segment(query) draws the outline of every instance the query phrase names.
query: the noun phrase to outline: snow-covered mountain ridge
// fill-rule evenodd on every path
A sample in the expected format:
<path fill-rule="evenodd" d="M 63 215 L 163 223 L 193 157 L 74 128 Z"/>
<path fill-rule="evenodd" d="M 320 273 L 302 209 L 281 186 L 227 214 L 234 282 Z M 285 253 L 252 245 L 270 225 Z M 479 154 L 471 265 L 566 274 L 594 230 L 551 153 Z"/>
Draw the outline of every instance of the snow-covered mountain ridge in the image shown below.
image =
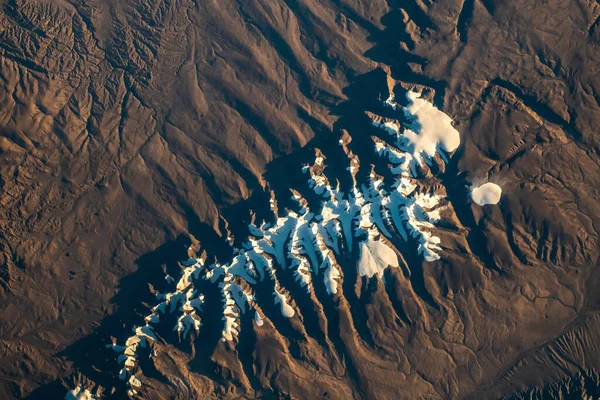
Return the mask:
<path fill-rule="evenodd" d="M 330 296 L 339 295 L 345 268 L 355 267 L 359 275 L 369 278 L 375 276 L 385 282 L 385 269 L 399 267 L 398 254 L 402 252 L 401 245 L 415 244 L 423 259 L 430 262 L 441 258 L 444 246 L 435 234 L 436 223 L 442 219 L 446 207 L 445 192 L 435 187 L 426 187 L 419 184 L 420 179 L 432 175 L 431 168 L 436 163 L 438 171 L 460 144 L 460 136 L 449 117 L 415 91 L 407 91 L 406 106 L 399 106 L 391 96 L 382 103 L 391 113 L 398 112 L 398 120 L 369 113 L 373 126 L 380 135 L 373 137 L 372 149 L 395 179 L 390 183 L 372 170 L 367 180 L 358 181 L 357 173 L 361 166 L 360 161 L 347 147 L 350 138 L 342 138 L 339 142 L 348 158 L 331 162 L 345 163 L 354 184 L 351 190 L 341 190 L 339 180 L 335 186 L 324 172 L 328 161 L 318 150 L 313 162 L 303 167 L 308 187 L 321 199 L 321 204 L 311 209 L 306 199 L 297 190 L 290 190 L 296 207 L 279 210 L 274 196 L 270 202 L 274 222 L 248 225 L 248 236 L 241 246 L 235 247 L 233 239 L 228 237 L 233 256 L 227 263 L 207 263 L 203 258 L 192 258 L 181 264 L 181 274 L 176 280 L 167 275 L 173 291 L 157 295 L 157 303 L 145 319 L 145 325 L 135 327 L 132 335 L 122 344 L 115 343 L 106 345 L 119 354 L 118 361 L 121 365 L 120 378 L 127 380 L 132 396 L 143 384 L 137 376 L 139 349 L 152 344 L 163 329 L 176 329 L 181 340 L 202 329 L 202 317 L 205 298 L 201 286 L 207 283 L 218 287 L 222 306 L 222 340 L 235 342 L 240 334 L 240 315 L 252 312 L 255 325 L 262 326 L 267 318 L 255 292 L 270 287 L 272 301 L 285 318 L 295 318 L 295 301 L 289 290 L 279 282 L 278 273 L 284 270 L 293 273 L 297 285 L 307 292 L 315 290 L 315 285 L 322 285 Z M 160 322 L 164 314 L 178 314 L 177 325 L 168 327 Z M 342 264 L 337 260 L 355 254 L 355 265 Z"/>

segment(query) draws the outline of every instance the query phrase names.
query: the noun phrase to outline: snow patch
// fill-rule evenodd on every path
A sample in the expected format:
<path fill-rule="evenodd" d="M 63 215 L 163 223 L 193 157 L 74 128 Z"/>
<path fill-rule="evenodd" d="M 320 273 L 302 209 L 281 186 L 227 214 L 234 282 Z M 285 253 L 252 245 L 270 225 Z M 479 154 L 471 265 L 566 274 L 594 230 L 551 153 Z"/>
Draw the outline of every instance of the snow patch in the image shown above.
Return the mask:
<path fill-rule="evenodd" d="M 406 116 L 412 119 L 409 125 L 411 129 L 404 133 L 412 145 L 416 154 L 424 153 L 431 157 L 435 155 L 438 147 L 447 152 L 452 152 L 456 150 L 460 143 L 460 136 L 458 132 L 452 125 L 452 119 L 428 101 L 421 98 L 421 93 L 408 91 L 406 96 L 409 101 L 408 106 L 403 108 Z"/>
<path fill-rule="evenodd" d="M 255 312 L 255 315 L 254 320 L 257 326 L 261 327 L 264 323 L 263 319 L 262 318 L 258 312 Z"/>
<path fill-rule="evenodd" d="M 383 280 L 383 274 L 386 268 L 391 267 L 399 267 L 398 259 L 396 253 L 389 247 L 380 241 L 368 240 L 360 244 L 360 254 L 358 267 L 358 271 L 361 276 L 366 276 L 370 278 L 375 275 Z"/>
<path fill-rule="evenodd" d="M 472 200 L 480 206 L 497 204 L 501 198 L 502 190 L 499 186 L 493 183 L 489 182 L 480 186 L 473 188 L 470 193 Z"/>
<path fill-rule="evenodd" d="M 324 276 L 323 278 L 328 294 L 333 295 L 337 294 L 338 290 L 338 283 L 337 281 L 341 276 L 338 270 L 334 266 L 330 261 L 326 270 L 325 268 Z"/>
<path fill-rule="evenodd" d="M 280 293 L 277 289 L 274 290 L 275 300 L 275 304 L 279 303 L 281 306 L 281 311 L 282 315 L 288 318 L 294 317 L 295 313 L 295 312 L 293 308 L 289 305 L 286 298 L 284 294 Z"/>
<path fill-rule="evenodd" d="M 88 389 L 84 388 L 82 384 L 79 385 L 79 386 L 67 392 L 66 396 L 65 397 L 66 400 L 94 400 L 99 398 L 95 395 L 91 393 Z"/>

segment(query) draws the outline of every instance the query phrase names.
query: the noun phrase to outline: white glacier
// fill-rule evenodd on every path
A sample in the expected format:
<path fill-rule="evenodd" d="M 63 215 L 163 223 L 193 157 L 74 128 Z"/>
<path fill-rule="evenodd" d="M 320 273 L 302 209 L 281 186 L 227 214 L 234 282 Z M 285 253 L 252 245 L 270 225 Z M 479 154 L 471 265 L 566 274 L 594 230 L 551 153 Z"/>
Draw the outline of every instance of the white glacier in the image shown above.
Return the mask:
<path fill-rule="evenodd" d="M 413 91 L 408 91 L 406 96 L 409 101 L 408 106 L 403 108 L 407 117 L 412 120 L 405 135 L 411 145 L 414 149 L 414 153 L 418 156 L 422 153 L 426 153 L 429 157 L 433 157 L 439 148 L 447 152 L 452 152 L 456 150 L 460 143 L 460 136 L 458 132 L 452 125 L 452 119 L 429 102 L 421 98 L 421 94 Z"/>
<path fill-rule="evenodd" d="M 295 312 L 293 308 L 288 304 L 287 299 L 284 294 L 280 293 L 277 289 L 274 290 L 275 300 L 275 304 L 279 303 L 281 307 L 281 311 L 282 315 L 288 318 L 294 317 L 295 313 Z"/>
<path fill-rule="evenodd" d="M 397 255 L 390 247 L 380 241 L 368 240 L 361 243 L 359 260 L 358 265 L 358 271 L 361 276 L 365 276 L 369 278 L 376 276 L 383 280 L 384 270 L 390 267 L 399 267 Z"/>

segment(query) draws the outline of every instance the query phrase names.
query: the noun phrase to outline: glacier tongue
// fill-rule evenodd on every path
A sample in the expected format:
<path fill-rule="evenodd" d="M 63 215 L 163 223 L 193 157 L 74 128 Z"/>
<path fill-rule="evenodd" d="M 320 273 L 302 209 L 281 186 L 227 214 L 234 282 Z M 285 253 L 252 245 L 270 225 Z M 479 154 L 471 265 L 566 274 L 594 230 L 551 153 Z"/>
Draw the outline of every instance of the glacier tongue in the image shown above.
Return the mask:
<path fill-rule="evenodd" d="M 380 241 L 368 240 L 361 243 L 359 260 L 358 265 L 358 270 L 360 275 L 370 278 L 376 276 L 385 281 L 383 278 L 384 271 L 389 267 L 399 267 L 397 255 L 392 249 Z"/>

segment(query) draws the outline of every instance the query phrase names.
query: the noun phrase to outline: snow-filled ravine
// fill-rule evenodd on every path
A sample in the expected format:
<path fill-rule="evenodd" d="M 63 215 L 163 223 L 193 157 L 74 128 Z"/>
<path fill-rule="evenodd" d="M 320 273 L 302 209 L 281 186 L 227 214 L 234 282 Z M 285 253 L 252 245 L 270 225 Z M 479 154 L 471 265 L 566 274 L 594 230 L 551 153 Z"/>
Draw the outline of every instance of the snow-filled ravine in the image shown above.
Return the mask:
<path fill-rule="evenodd" d="M 345 268 L 355 267 L 359 275 L 383 280 L 386 268 L 399 268 L 398 251 L 391 242 L 415 243 L 419 254 L 427 261 L 437 261 L 442 255 L 441 241 L 435 234 L 435 225 L 442 218 L 445 196 L 430 189 L 424 191 L 418 183 L 421 172 L 435 162 L 445 162 L 460 143 L 460 135 L 453 126 L 451 118 L 422 98 L 419 93 L 409 91 L 406 96 L 408 105 L 404 107 L 397 104 L 391 95 L 382 105 L 391 114 L 398 113 L 399 119 L 372 116 L 373 129 L 380 133 L 373 138 L 373 150 L 388 167 L 395 180 L 389 183 L 373 173 L 363 183 L 355 180 L 361 161 L 349 151 L 347 160 L 335 160 L 347 163 L 355 187 L 345 192 L 331 184 L 324 173 L 326 160 L 318 155 L 313 163 L 303 167 L 308 185 L 323 201 L 317 212 L 313 212 L 299 192 L 291 191 L 297 206 L 294 210 L 280 210 L 273 224 L 249 225 L 247 238 L 239 248 L 233 248 L 233 258 L 224 264 L 213 263 L 209 265 L 202 259 L 192 258 L 182 264 L 181 275 L 171 283 L 172 291 L 157 296 L 157 302 L 145 319 L 145 324 L 134 328 L 131 336 L 122 343 L 106 344 L 119 354 L 120 377 L 128 382 L 130 394 L 135 394 L 143 384 L 137 375 L 139 349 L 151 345 L 156 339 L 156 332 L 165 329 L 176 330 L 182 339 L 202 329 L 202 316 L 205 297 L 198 283 L 215 285 L 222 298 L 222 341 L 236 341 L 240 331 L 240 315 L 250 313 L 256 325 L 261 326 L 267 318 L 255 297 L 255 289 L 259 283 L 269 283 L 271 302 L 284 317 L 294 318 L 296 310 L 289 291 L 280 284 L 277 273 L 279 269 L 291 272 L 302 289 L 310 293 L 318 283 L 331 296 L 338 295 L 342 289 L 343 271 L 338 261 L 343 255 L 355 254 L 355 266 L 344 263 Z M 173 313 L 178 317 L 175 327 L 159 323 L 164 315 Z"/>

